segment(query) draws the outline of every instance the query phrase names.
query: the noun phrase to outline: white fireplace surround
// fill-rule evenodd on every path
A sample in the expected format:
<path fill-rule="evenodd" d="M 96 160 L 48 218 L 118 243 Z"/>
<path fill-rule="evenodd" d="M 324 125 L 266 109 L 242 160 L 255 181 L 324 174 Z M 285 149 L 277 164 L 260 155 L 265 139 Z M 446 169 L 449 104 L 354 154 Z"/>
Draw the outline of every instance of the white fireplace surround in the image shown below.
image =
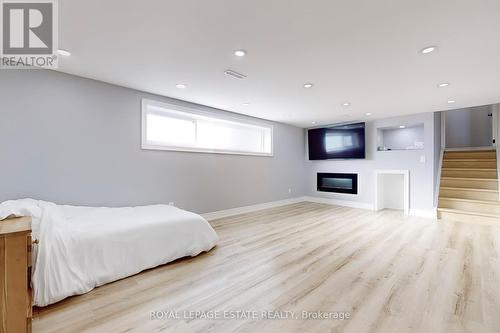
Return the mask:
<path fill-rule="evenodd" d="M 383 209 L 382 204 L 382 198 L 380 198 L 381 190 L 383 185 L 380 179 L 385 175 L 399 175 L 403 176 L 403 193 L 400 194 L 403 196 L 403 210 L 405 215 L 410 215 L 409 194 L 409 170 L 399 170 L 383 169 L 381 170 L 375 170 L 375 181 L 374 210 L 377 211 Z"/>

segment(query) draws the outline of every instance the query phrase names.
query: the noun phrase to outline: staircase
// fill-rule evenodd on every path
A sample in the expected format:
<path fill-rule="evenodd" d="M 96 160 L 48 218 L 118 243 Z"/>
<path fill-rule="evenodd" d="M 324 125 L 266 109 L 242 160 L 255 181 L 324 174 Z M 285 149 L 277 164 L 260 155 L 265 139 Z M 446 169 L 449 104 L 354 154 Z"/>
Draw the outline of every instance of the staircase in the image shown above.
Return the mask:
<path fill-rule="evenodd" d="M 498 187 L 497 162 L 495 150 L 473 150 L 471 151 L 446 151 L 444 154 L 439 195 L 438 216 L 441 219 L 469 222 L 498 223 L 500 226 L 500 201 Z"/>

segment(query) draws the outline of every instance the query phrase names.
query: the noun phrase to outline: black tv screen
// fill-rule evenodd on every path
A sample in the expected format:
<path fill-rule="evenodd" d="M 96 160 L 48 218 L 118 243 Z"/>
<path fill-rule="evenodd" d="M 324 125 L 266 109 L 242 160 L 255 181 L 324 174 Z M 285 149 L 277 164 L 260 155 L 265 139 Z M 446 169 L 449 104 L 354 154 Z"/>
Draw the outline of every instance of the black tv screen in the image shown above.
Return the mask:
<path fill-rule="evenodd" d="M 310 129 L 308 131 L 309 160 L 344 159 L 364 159 L 366 155 L 365 152 L 365 123 L 355 123 L 331 127 Z"/>

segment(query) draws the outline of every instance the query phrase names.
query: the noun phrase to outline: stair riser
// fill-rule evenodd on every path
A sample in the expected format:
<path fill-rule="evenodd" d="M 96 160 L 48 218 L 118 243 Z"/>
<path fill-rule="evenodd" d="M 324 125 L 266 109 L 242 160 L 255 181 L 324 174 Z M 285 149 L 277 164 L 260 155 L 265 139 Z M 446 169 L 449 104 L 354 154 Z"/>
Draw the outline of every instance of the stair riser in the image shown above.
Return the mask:
<path fill-rule="evenodd" d="M 500 214 L 500 205 L 496 205 L 484 203 L 468 202 L 464 202 L 454 201 L 443 199 L 439 199 L 439 208 L 446 208 L 459 210 L 471 212 L 495 214 Z"/>
<path fill-rule="evenodd" d="M 482 168 L 489 169 L 496 169 L 497 165 L 496 161 L 460 161 L 446 160 L 448 161 L 443 161 L 443 167 L 446 168 L 469 168 L 478 169 Z"/>
<path fill-rule="evenodd" d="M 463 189 L 454 190 L 448 189 L 440 189 L 440 197 L 447 197 L 465 199 L 481 200 L 490 201 L 494 201 L 498 202 L 500 199 L 498 192 L 490 192 L 470 191 Z"/>
<path fill-rule="evenodd" d="M 485 180 L 487 181 L 482 180 L 464 179 L 441 179 L 441 187 L 455 187 L 466 188 L 483 189 L 498 190 L 498 180 Z"/>
<path fill-rule="evenodd" d="M 500 225 L 500 217 L 498 218 L 479 216 L 472 216 L 463 214 L 446 212 L 438 212 L 438 218 L 444 220 L 462 222 L 469 222 L 482 223 L 487 224 Z"/>
<path fill-rule="evenodd" d="M 442 170 L 442 177 L 447 177 L 470 178 L 478 178 L 497 179 L 497 171 L 495 170 Z"/>
<path fill-rule="evenodd" d="M 444 157 L 445 160 L 452 159 L 495 159 L 496 157 L 496 152 L 494 151 L 477 151 L 475 152 L 445 152 Z"/>

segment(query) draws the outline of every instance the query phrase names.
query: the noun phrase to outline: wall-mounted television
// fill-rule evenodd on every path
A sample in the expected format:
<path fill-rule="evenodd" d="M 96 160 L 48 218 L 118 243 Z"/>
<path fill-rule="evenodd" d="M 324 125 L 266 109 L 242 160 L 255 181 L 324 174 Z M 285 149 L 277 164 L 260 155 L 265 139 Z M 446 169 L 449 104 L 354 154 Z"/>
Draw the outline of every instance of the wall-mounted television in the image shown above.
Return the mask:
<path fill-rule="evenodd" d="M 365 148 L 365 123 L 354 123 L 329 127 L 308 129 L 308 140 L 309 160 L 345 159 L 363 159 L 366 157 Z"/>

